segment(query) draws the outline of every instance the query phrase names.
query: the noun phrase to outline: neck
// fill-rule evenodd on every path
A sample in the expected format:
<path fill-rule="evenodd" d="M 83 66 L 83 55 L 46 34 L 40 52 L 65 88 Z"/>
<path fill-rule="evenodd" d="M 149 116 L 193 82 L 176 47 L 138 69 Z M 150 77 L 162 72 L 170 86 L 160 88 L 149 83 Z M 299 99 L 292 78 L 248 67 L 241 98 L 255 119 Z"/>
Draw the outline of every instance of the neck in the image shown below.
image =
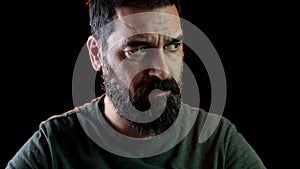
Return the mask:
<path fill-rule="evenodd" d="M 112 127 L 120 133 L 127 136 L 137 138 L 145 138 L 145 136 L 141 136 L 135 128 L 131 127 L 129 121 L 122 117 L 120 115 L 117 110 L 114 106 L 112 102 L 108 96 L 105 96 L 104 101 L 104 115 L 106 120 L 111 126 Z"/>

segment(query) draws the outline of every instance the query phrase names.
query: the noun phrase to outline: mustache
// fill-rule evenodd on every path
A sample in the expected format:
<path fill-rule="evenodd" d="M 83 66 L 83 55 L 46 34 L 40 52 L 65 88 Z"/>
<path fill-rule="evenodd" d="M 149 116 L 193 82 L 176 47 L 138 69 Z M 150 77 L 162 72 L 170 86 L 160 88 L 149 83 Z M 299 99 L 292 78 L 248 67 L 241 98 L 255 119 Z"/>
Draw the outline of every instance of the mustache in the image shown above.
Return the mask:
<path fill-rule="evenodd" d="M 164 79 L 162 80 L 158 78 L 154 78 L 148 83 L 142 83 L 138 88 L 135 93 L 136 93 L 140 95 L 149 95 L 151 91 L 155 90 L 153 89 L 158 89 L 164 91 L 170 91 L 175 94 L 178 94 L 180 91 L 179 86 L 175 79 L 174 78 L 170 78 Z"/>
<path fill-rule="evenodd" d="M 148 97 L 150 94 L 154 89 L 158 89 L 164 91 L 170 91 L 170 93 L 167 97 L 167 99 L 173 96 L 180 96 L 180 90 L 178 85 L 174 78 L 170 78 L 162 80 L 158 78 L 154 78 L 156 79 L 152 79 L 149 83 L 144 83 L 139 86 L 137 90 L 133 92 L 129 92 L 130 97 L 129 97 L 131 102 L 136 109 L 140 111 L 145 111 L 149 109 L 150 109 L 151 105 L 149 99 L 148 101 Z"/>

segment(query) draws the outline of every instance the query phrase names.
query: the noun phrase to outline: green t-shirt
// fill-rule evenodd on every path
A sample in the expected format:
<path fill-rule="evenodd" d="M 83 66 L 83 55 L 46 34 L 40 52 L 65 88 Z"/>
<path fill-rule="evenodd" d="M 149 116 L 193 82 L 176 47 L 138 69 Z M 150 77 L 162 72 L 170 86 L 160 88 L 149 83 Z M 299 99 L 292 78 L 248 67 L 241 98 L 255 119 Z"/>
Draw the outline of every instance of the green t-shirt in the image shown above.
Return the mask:
<path fill-rule="evenodd" d="M 207 120 L 211 114 L 201 109 L 196 109 L 184 104 L 182 106 L 182 112 L 176 127 L 167 131 L 172 134 L 155 137 L 155 141 L 151 142 L 147 140 L 141 142 L 137 139 L 126 137 L 109 128 L 102 113 L 103 103 L 103 97 L 99 97 L 84 105 L 76 108 L 63 114 L 54 116 L 42 122 L 37 130 L 8 163 L 6 169 L 95 169 L 130 169 L 221 169 L 262 169 L 266 168 L 254 150 L 239 132 L 231 122 L 222 116 L 212 115 L 212 117 L 216 117 L 218 124 L 210 133 L 208 128 L 204 132 L 205 124 L 210 124 Z M 200 137 L 207 138 L 201 141 Z"/>

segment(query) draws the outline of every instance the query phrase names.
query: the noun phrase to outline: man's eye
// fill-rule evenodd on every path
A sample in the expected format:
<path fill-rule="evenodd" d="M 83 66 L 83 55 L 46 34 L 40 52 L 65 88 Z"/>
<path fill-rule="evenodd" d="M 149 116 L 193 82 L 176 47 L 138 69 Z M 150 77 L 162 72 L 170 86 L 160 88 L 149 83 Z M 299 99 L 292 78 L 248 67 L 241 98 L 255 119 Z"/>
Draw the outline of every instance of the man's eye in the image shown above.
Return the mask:
<path fill-rule="evenodd" d="M 171 43 L 165 46 L 165 49 L 171 51 L 177 51 L 177 50 L 182 43 L 180 42 L 174 42 L 172 43 Z"/>
<path fill-rule="evenodd" d="M 139 47 L 132 49 L 128 49 L 124 51 L 126 56 L 126 57 L 131 58 L 133 57 L 144 56 L 146 53 L 145 49 L 147 48 L 144 47 Z"/>

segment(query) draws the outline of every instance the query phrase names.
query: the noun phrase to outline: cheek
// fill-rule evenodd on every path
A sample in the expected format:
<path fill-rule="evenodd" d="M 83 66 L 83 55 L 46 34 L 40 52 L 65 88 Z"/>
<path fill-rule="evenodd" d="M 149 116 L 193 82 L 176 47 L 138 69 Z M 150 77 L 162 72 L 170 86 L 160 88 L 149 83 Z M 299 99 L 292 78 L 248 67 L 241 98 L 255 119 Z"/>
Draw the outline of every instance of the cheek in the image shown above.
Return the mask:
<path fill-rule="evenodd" d="M 181 79 L 183 68 L 183 58 L 181 56 L 183 55 L 179 55 L 179 56 L 175 58 L 169 59 L 169 64 L 168 64 L 171 74 L 172 78 L 173 78 L 177 81 L 175 82 L 179 82 Z"/>
<path fill-rule="evenodd" d="M 108 60 L 108 64 L 109 64 L 113 72 L 116 76 L 119 81 L 120 82 L 121 82 L 124 87 L 134 90 L 139 84 L 142 80 L 144 76 L 144 73 L 140 68 L 138 64 L 122 57 L 122 55 L 115 55 L 115 57 L 114 58 L 110 57 Z"/>
<path fill-rule="evenodd" d="M 124 57 L 124 53 L 123 55 L 122 51 L 118 50 L 117 47 L 112 47 L 114 48 L 109 48 L 111 49 L 107 52 L 106 59 L 108 64 L 114 69 L 116 69 L 122 62 L 125 58 Z"/>
<path fill-rule="evenodd" d="M 130 89 L 135 91 L 136 90 L 144 83 L 146 83 L 145 78 L 147 77 L 145 73 L 145 71 L 141 71 L 133 77 L 130 82 Z"/>
<path fill-rule="evenodd" d="M 176 80 L 177 84 L 181 79 L 182 73 L 182 66 L 183 68 L 182 61 L 180 65 L 178 62 L 176 67 L 174 66 L 173 65 L 172 72 L 172 77 Z"/>

